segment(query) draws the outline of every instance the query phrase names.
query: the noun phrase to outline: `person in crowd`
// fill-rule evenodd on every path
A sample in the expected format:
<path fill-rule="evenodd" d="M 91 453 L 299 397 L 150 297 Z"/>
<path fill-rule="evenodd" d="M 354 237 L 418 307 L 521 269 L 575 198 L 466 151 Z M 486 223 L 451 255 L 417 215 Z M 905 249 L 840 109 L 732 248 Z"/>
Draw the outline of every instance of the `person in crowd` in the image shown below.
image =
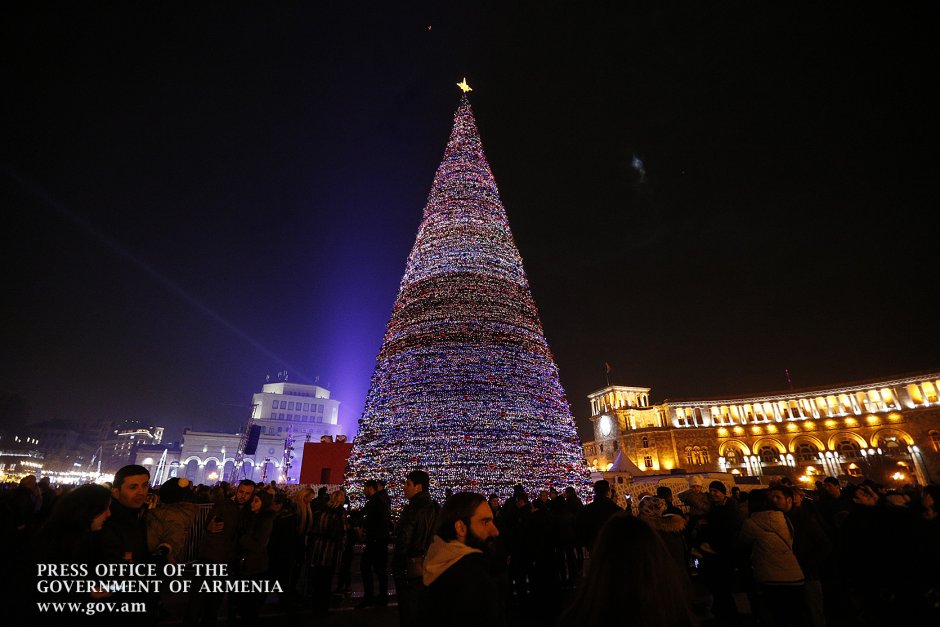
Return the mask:
<path fill-rule="evenodd" d="M 556 624 L 560 627 L 608 627 L 612 625 L 628 624 L 637 627 L 690 627 L 697 624 L 691 609 L 687 589 L 682 583 L 682 578 L 662 541 L 654 530 L 639 518 L 620 513 L 610 517 L 598 533 L 587 574 L 582 585 L 578 589 L 572 605 L 565 610 Z"/>
<path fill-rule="evenodd" d="M 793 549 L 793 537 L 791 527 L 782 511 L 772 508 L 765 489 L 751 491 L 749 497 L 749 516 L 742 523 L 739 541 L 745 546 L 751 546 L 750 560 L 753 579 L 757 586 L 756 597 L 761 623 L 773 627 L 800 627 L 808 621 L 804 595 L 804 575 Z"/>
<path fill-rule="evenodd" d="M 105 523 L 100 538 L 102 557 L 105 561 L 119 563 L 129 562 L 138 563 L 148 563 L 151 552 L 148 547 L 146 505 L 149 492 L 149 483 L 150 475 L 147 469 L 138 465 L 128 465 L 119 469 L 115 475 L 112 490 L 111 515 Z M 169 551 L 169 547 L 163 546 L 165 554 Z"/>
<path fill-rule="evenodd" d="M 687 524 L 684 516 L 667 513 L 667 505 L 665 500 L 656 496 L 646 495 L 639 500 L 639 518 L 651 526 L 663 542 L 677 566 L 679 572 L 683 574 L 686 584 L 692 583 L 688 580 L 687 563 L 688 565 L 687 552 L 684 537 L 684 532 Z"/>
<path fill-rule="evenodd" d="M 274 495 L 271 505 L 271 510 L 274 514 L 272 529 L 267 549 L 268 553 L 268 570 L 269 578 L 278 581 L 282 590 L 278 597 L 278 606 L 282 610 L 292 614 L 296 608 L 297 586 L 299 582 L 297 565 L 302 562 L 305 545 L 302 538 L 298 533 L 297 513 L 293 502 L 284 491 L 279 491 Z M 312 490 L 304 488 L 297 493 L 305 491 L 312 496 Z"/>
<path fill-rule="evenodd" d="M 273 498 L 268 489 L 255 492 L 248 504 L 238 532 L 238 578 L 248 580 L 264 580 L 268 571 L 269 561 L 267 549 L 274 522 L 275 514 L 271 509 Z M 244 624 L 251 624 L 258 619 L 259 612 L 264 603 L 267 593 L 263 592 L 238 593 L 231 596 L 231 604 Z M 230 611 L 230 618 L 234 614 Z"/>
<path fill-rule="evenodd" d="M 388 602 L 388 548 L 390 537 L 391 510 L 389 502 L 378 489 L 378 483 L 374 479 L 365 482 L 364 491 L 367 499 L 363 511 L 362 538 L 365 544 L 361 557 L 360 564 L 364 595 L 356 607 L 360 609 L 375 605 L 384 607 Z M 376 581 L 378 586 L 378 597 L 375 596 L 375 585 Z"/>
<path fill-rule="evenodd" d="M 729 498 L 725 484 L 720 481 L 712 481 L 709 485 L 708 497 L 712 501 L 707 514 L 698 521 L 696 530 L 697 550 L 702 557 L 700 570 L 703 582 L 712 596 L 712 612 L 719 621 L 727 625 L 740 625 L 740 617 L 733 596 L 736 589 L 736 570 L 739 559 L 738 536 L 745 513 L 738 503 Z"/>
<path fill-rule="evenodd" d="M 209 513 L 205 529 L 206 533 L 202 540 L 198 550 L 198 561 L 209 564 L 225 564 L 230 578 L 237 577 L 239 555 L 238 536 L 239 529 L 244 526 L 243 518 L 247 515 L 246 506 L 253 498 L 256 486 L 253 481 L 246 479 L 240 481 L 234 495 L 229 497 L 227 491 L 221 490 Z M 201 627 L 214 627 L 218 621 L 219 612 L 225 597 L 225 593 L 205 592 L 190 595 L 185 622 L 190 625 L 197 624 Z M 193 583 L 193 587 L 198 590 L 205 578 L 196 578 Z"/>
<path fill-rule="evenodd" d="M 397 594 L 401 627 L 417 627 L 425 622 L 421 619 L 425 590 L 422 580 L 424 558 L 433 538 L 440 506 L 431 497 L 428 490 L 430 481 L 428 474 L 421 470 L 415 470 L 407 475 L 404 490 L 408 502 L 402 511 L 395 532 L 395 545 L 392 566 Z"/>
<path fill-rule="evenodd" d="M 483 495 L 470 492 L 459 492 L 448 498 L 440 512 L 438 529 L 424 561 L 422 580 L 427 589 L 429 619 L 454 627 L 475 627 L 480 624 L 489 627 L 505 627 L 507 623 L 504 604 L 505 594 L 499 590 L 499 579 L 492 573 L 487 556 L 493 552 L 493 540 L 500 534 L 494 523 L 493 512 Z"/>
<path fill-rule="evenodd" d="M 346 530 L 345 492 L 338 490 L 330 495 L 327 507 L 319 510 L 315 515 L 309 545 L 309 583 L 311 599 L 315 615 L 326 616 L 329 612 L 331 586 L 343 550 Z"/>
<path fill-rule="evenodd" d="M 830 540 L 814 511 L 803 505 L 802 495 L 798 488 L 790 488 L 782 483 L 767 490 L 767 498 L 774 509 L 783 513 L 792 528 L 793 538 L 793 545 L 792 549 L 804 575 L 804 601 L 810 624 L 814 627 L 826 627 L 825 608 L 822 582 L 824 573 L 828 572 L 828 564 L 832 551 Z"/>
<path fill-rule="evenodd" d="M 161 545 L 155 554 L 149 551 L 147 529 L 149 483 L 150 475 L 147 469 L 138 465 L 128 465 L 121 468 L 115 474 L 112 490 L 111 515 L 105 522 L 99 536 L 100 558 L 103 562 L 124 564 L 128 563 L 139 564 L 154 563 L 161 567 L 166 564 L 170 548 L 167 544 Z M 148 611 L 143 614 L 140 621 L 145 625 L 155 625 L 159 618 L 158 610 L 159 594 L 154 592 L 122 592 L 112 595 L 111 601 L 116 603 L 133 602 L 145 603 Z M 120 613 L 103 615 L 106 622 L 120 623 Z"/>
<path fill-rule="evenodd" d="M 624 511 L 611 498 L 612 493 L 609 481 L 601 479 L 595 482 L 593 487 L 594 491 L 594 500 L 582 509 L 575 522 L 580 544 L 591 551 L 598 533 L 609 517 Z"/>
<path fill-rule="evenodd" d="M 689 481 L 689 488 L 679 493 L 677 497 L 683 504 L 690 508 L 689 515 L 689 521 L 690 527 L 694 527 L 699 521 L 707 515 L 711 507 L 712 502 L 708 494 L 704 488 L 704 482 L 701 476 L 693 476 Z"/>
<path fill-rule="evenodd" d="M 507 570 L 511 593 L 516 603 L 526 603 L 530 590 L 530 584 L 533 579 L 533 541 L 532 526 L 533 508 L 527 493 L 522 485 L 516 485 L 503 510 L 503 517 L 506 527 L 504 545 L 508 559 Z"/>
<path fill-rule="evenodd" d="M 157 552 L 162 546 L 166 546 L 168 550 L 167 560 L 174 563 L 185 562 L 188 554 L 191 530 L 198 512 L 198 507 L 192 502 L 194 498 L 189 480 L 185 478 L 170 478 L 159 489 L 159 506 L 149 511 L 146 518 L 148 549 L 151 553 Z"/>
<path fill-rule="evenodd" d="M 817 509 L 831 534 L 834 533 L 842 524 L 849 512 L 855 509 L 851 495 L 845 494 L 838 479 L 830 476 L 825 478 L 821 484 L 822 491 L 817 502 Z"/>
<path fill-rule="evenodd" d="M 656 496 L 664 501 L 666 505 L 665 513 L 663 514 L 685 516 L 682 510 L 674 504 L 674 498 L 672 489 L 667 486 L 661 486 L 656 487 Z"/>
<path fill-rule="evenodd" d="M 342 596 L 350 596 L 352 592 L 352 563 L 354 556 L 355 545 L 358 538 L 358 530 L 361 526 L 361 516 L 359 511 L 350 511 L 350 500 L 344 488 L 338 488 L 343 495 L 344 523 L 344 541 L 337 568 L 337 579 L 334 594 Z"/>

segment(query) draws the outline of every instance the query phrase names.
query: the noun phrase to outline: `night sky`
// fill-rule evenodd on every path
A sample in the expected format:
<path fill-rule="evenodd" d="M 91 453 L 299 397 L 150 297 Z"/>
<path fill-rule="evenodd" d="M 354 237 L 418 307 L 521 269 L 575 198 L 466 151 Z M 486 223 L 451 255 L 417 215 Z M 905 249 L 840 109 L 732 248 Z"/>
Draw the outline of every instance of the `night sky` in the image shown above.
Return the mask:
<path fill-rule="evenodd" d="M 3 134 L 0 178 L 3 264 L 1 393 L 25 398 L 31 418 L 134 419 L 165 425 L 170 440 L 184 427 L 238 431 L 266 375 L 287 369 L 291 380 L 327 384 L 352 435 L 436 167 L 443 153 L 464 76 L 486 149 L 570 403 L 584 435 L 589 433 L 587 394 L 605 385 L 604 361 L 612 364 L 611 383 L 652 387 L 652 401 L 785 390 L 787 368 L 799 388 L 940 368 L 937 346 L 937 124 L 936 7 L 882 6 L 708 2 L 669 3 L 669 7 L 587 9 L 588 3 L 324 3 L 240 8 L 233 3 L 133 3 L 135 8 L 92 9 L 85 3 L 10 3 L 2 8 Z"/>

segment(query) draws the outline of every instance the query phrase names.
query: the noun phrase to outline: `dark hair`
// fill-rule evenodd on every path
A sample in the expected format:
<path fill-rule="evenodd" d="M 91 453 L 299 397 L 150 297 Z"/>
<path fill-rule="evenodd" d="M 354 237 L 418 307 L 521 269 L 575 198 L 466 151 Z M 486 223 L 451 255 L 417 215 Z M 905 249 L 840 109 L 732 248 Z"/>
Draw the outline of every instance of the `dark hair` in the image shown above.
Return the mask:
<path fill-rule="evenodd" d="M 782 484 L 778 484 L 768 489 L 768 492 L 772 490 L 780 492 L 786 498 L 793 499 L 794 492 L 792 488 Z"/>
<path fill-rule="evenodd" d="M 423 470 L 414 470 L 407 475 L 406 479 L 409 480 L 414 484 L 423 486 L 423 490 L 426 491 L 429 489 L 430 479 L 429 475 Z"/>
<path fill-rule="evenodd" d="M 142 475 L 146 475 L 150 478 L 150 472 L 145 467 L 138 465 L 126 465 L 118 470 L 114 475 L 113 488 L 120 489 L 127 477 Z"/>
<path fill-rule="evenodd" d="M 769 510 L 773 509 L 767 495 L 768 489 L 759 488 L 761 489 L 754 489 L 750 491 L 747 503 L 748 505 L 748 512 L 752 513 Z"/>
<path fill-rule="evenodd" d="M 257 484 L 253 481 L 249 479 L 243 479 L 241 480 L 240 480 L 238 486 L 247 485 L 251 487 L 255 487 L 256 485 Z"/>
<path fill-rule="evenodd" d="M 656 496 L 663 499 L 667 501 L 667 504 L 672 505 L 673 493 L 671 489 L 667 486 L 658 486 L 656 490 Z"/>
<path fill-rule="evenodd" d="M 595 496 L 601 497 L 605 496 L 611 490 L 609 481 L 603 479 L 595 482 L 593 488 Z"/>
<path fill-rule="evenodd" d="M 469 528 L 472 515 L 481 504 L 486 503 L 486 499 L 482 494 L 471 492 L 459 492 L 448 498 L 438 516 L 437 535 L 447 542 L 457 539 L 455 523 L 461 520 Z"/>
<path fill-rule="evenodd" d="M 375 479 L 370 479 L 365 482 L 364 485 L 365 488 L 371 488 L 377 490 L 378 490 L 378 483 Z"/>
<path fill-rule="evenodd" d="M 710 483 L 708 487 L 710 491 L 713 489 L 719 491 L 723 494 L 727 494 L 727 488 L 723 482 L 716 480 Z"/>
<path fill-rule="evenodd" d="M 70 491 L 57 499 L 50 517 L 39 531 L 36 538 L 39 560 L 50 562 L 59 562 L 82 561 L 78 558 L 82 552 L 92 552 L 95 545 L 91 540 L 91 522 L 107 509 L 112 498 L 110 490 L 103 486 L 94 484 L 87 484 Z"/>
<path fill-rule="evenodd" d="M 684 576 L 661 538 L 648 524 L 623 512 L 610 517 L 599 532 L 591 556 L 589 571 L 572 604 L 562 615 L 558 625 L 575 625 L 587 627 L 602 627 L 623 622 L 623 607 L 630 608 L 630 623 L 644 627 L 687 627 L 696 624 L 690 609 Z"/>
<path fill-rule="evenodd" d="M 831 476 L 827 476 L 823 481 L 824 484 L 829 484 L 833 485 L 837 487 L 841 487 L 839 480 L 836 478 Z"/>

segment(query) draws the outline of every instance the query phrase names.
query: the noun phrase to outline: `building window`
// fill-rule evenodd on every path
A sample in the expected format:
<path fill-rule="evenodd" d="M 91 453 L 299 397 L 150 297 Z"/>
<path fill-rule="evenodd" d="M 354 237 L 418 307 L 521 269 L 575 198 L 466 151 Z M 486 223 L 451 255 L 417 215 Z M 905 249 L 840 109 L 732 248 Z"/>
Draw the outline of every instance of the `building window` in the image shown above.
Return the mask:
<path fill-rule="evenodd" d="M 288 402 L 288 408 L 289 410 L 293 410 L 294 408 L 294 402 Z"/>
<path fill-rule="evenodd" d="M 644 435 L 642 438 L 642 447 L 645 448 L 649 448 L 649 437 Z"/>
<path fill-rule="evenodd" d="M 277 418 L 277 412 L 272 412 L 271 415 L 271 419 L 273 420 Z"/>
<path fill-rule="evenodd" d="M 687 464 L 690 466 L 694 465 L 692 449 L 692 447 L 686 447 L 685 451 L 687 460 Z"/>
<path fill-rule="evenodd" d="M 272 407 L 274 409 L 278 409 L 279 407 L 279 401 L 274 399 Z"/>
<path fill-rule="evenodd" d="M 817 447 L 813 444 L 804 442 L 799 444 L 796 449 L 796 456 L 797 460 L 805 462 L 812 462 L 818 460 L 818 456 L 819 452 Z"/>
<path fill-rule="evenodd" d="M 725 458 L 728 465 L 736 465 L 739 463 L 737 450 L 733 448 L 729 448 L 725 453 Z"/>
<path fill-rule="evenodd" d="M 322 414 L 324 406 L 323 404 L 318 404 L 317 407 L 317 412 Z"/>
<path fill-rule="evenodd" d="M 305 412 L 309 411 L 309 403 L 303 403 L 303 411 Z"/>
<path fill-rule="evenodd" d="M 648 455 L 644 457 L 644 468 L 647 469 L 651 469 L 653 466 L 652 457 Z"/>
<path fill-rule="evenodd" d="M 837 452 L 844 458 L 848 459 L 852 459 L 860 456 L 859 447 L 853 440 L 842 440 L 836 447 Z"/>
<path fill-rule="evenodd" d="M 279 418 L 280 420 L 284 420 L 285 418 L 285 414 L 283 413 L 279 413 Z"/>
<path fill-rule="evenodd" d="M 933 447 L 936 452 L 940 452 L 940 431 L 934 430 L 930 430 L 928 434 Z"/>
<path fill-rule="evenodd" d="M 766 445 L 760 448 L 758 453 L 761 460 L 764 464 L 779 463 L 779 453 L 776 448 Z"/>

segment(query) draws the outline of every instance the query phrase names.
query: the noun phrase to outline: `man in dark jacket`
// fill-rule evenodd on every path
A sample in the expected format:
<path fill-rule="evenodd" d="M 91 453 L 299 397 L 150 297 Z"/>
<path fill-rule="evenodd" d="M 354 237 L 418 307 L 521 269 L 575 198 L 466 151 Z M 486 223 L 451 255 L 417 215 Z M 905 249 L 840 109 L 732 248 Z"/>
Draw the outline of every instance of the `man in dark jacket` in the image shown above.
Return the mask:
<path fill-rule="evenodd" d="M 233 498 L 223 498 L 214 504 L 205 527 L 206 533 L 200 545 L 198 558 L 200 562 L 227 565 L 228 577 L 235 578 L 239 557 L 239 529 L 245 525 L 247 513 L 246 506 L 254 496 L 255 486 L 253 481 L 245 479 L 240 482 Z M 190 594 L 185 623 L 190 624 L 197 624 L 203 627 L 213 627 L 217 624 L 219 611 L 224 601 L 225 593 L 203 592 Z M 217 577 L 197 577 L 192 586 L 197 591 L 204 580 L 219 579 Z"/>
<path fill-rule="evenodd" d="M 482 494 L 463 492 L 449 498 L 440 513 L 438 531 L 425 559 L 423 581 L 428 587 L 428 611 L 426 624 L 445 624 L 451 627 L 473 626 L 502 627 L 506 625 L 504 602 L 506 595 L 499 589 L 498 580 L 489 570 L 487 557 L 492 552 L 493 540 L 500 534 L 494 524 L 492 511 Z"/>
<path fill-rule="evenodd" d="M 147 469 L 138 465 L 128 465 L 119 469 L 114 478 L 112 490 L 111 515 L 105 522 L 99 536 L 100 557 L 106 563 L 137 564 L 157 563 L 159 567 L 157 572 L 161 574 L 169 549 L 166 545 L 161 547 L 161 555 L 151 555 L 148 548 L 146 518 L 150 475 Z M 148 611 L 141 616 L 142 625 L 155 625 L 158 619 L 156 608 L 158 596 L 150 593 L 116 593 L 107 599 L 114 603 L 139 602 L 146 603 Z M 105 616 L 104 622 L 108 624 L 119 624 L 122 614 L 114 613 Z"/>
<path fill-rule="evenodd" d="M 421 619 L 422 607 L 424 603 L 425 587 L 421 581 L 424 557 L 432 540 L 440 506 L 429 496 L 429 476 L 425 471 L 415 470 L 408 474 L 404 489 L 408 502 L 402 511 L 396 530 L 395 549 L 393 559 L 393 570 L 397 592 L 401 627 L 411 627 L 426 624 Z"/>
<path fill-rule="evenodd" d="M 608 480 L 600 480 L 594 483 L 594 500 L 583 508 L 576 519 L 576 527 L 581 545 L 585 547 L 590 551 L 600 529 L 608 519 L 615 514 L 623 511 L 611 498 L 611 489 Z"/>
<path fill-rule="evenodd" d="M 367 500 L 363 510 L 363 537 L 365 544 L 360 563 L 364 592 L 363 600 L 355 606 L 359 609 L 372 605 L 387 606 L 388 580 L 387 566 L 390 520 L 390 504 L 385 491 L 379 491 L 378 481 L 370 480 L 365 483 L 364 490 Z M 374 596 L 373 576 L 378 580 L 378 597 Z"/>

